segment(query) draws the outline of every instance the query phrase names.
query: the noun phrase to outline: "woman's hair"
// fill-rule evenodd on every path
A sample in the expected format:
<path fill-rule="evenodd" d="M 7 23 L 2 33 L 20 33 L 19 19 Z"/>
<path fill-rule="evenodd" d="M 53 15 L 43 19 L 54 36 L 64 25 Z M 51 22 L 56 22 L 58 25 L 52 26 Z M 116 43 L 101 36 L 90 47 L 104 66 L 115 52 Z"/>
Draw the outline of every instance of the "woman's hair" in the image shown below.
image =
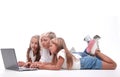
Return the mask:
<path fill-rule="evenodd" d="M 38 41 L 38 46 L 37 50 L 36 57 L 35 61 L 39 61 L 39 60 L 41 57 L 40 52 L 40 48 L 41 50 L 39 43 L 39 35 L 36 35 L 34 36 L 33 35 L 30 41 L 29 47 L 27 51 L 27 60 L 28 62 L 32 62 L 30 57 L 29 54 L 31 50 L 31 40 L 34 38 L 36 38 Z"/>
<path fill-rule="evenodd" d="M 64 49 L 66 54 L 67 64 L 67 69 L 71 69 L 71 68 L 73 65 L 73 58 L 75 58 L 70 52 L 67 47 L 63 38 L 55 38 L 51 40 L 52 43 L 56 45 L 57 49 L 57 53 L 62 49 Z M 53 57 L 53 61 L 52 59 L 53 64 L 56 64 L 57 62 L 57 54 L 54 54 Z"/>

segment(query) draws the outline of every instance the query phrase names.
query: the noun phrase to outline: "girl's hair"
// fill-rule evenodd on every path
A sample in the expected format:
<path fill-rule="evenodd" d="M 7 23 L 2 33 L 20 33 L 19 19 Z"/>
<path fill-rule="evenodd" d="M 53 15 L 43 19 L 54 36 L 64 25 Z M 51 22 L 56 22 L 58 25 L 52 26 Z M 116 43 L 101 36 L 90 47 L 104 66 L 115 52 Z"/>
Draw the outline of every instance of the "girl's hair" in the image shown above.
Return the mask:
<path fill-rule="evenodd" d="M 56 34 L 53 32 L 47 32 L 46 35 L 48 37 L 51 39 L 56 38 Z"/>
<path fill-rule="evenodd" d="M 44 33 L 40 35 L 39 42 L 40 46 L 43 47 L 41 43 L 41 41 L 43 37 L 47 37 L 51 39 L 50 40 L 54 38 L 56 38 L 56 34 L 53 32 L 46 32 L 48 33 Z"/>
<path fill-rule="evenodd" d="M 67 69 L 71 69 L 71 68 L 73 65 L 73 58 L 75 58 L 70 52 L 66 46 L 65 42 L 63 38 L 55 38 L 51 40 L 52 43 L 56 45 L 57 49 L 57 53 L 62 49 L 64 49 L 66 54 L 67 64 Z M 53 61 L 52 59 L 53 64 L 56 64 L 57 62 L 57 54 L 54 54 L 53 57 Z"/>
<path fill-rule="evenodd" d="M 42 38 L 47 34 L 45 33 L 44 33 L 40 35 L 39 40 L 40 47 L 43 48 L 42 44 L 41 43 Z"/>
<path fill-rule="evenodd" d="M 34 37 L 33 35 L 30 41 L 29 47 L 27 51 L 27 60 L 28 62 L 32 62 L 30 57 L 29 54 L 31 50 L 31 42 L 32 38 L 36 38 L 38 41 L 38 46 L 37 50 L 36 57 L 35 61 L 39 61 L 40 57 L 41 59 L 40 50 L 39 39 L 39 35 L 35 35 Z"/>

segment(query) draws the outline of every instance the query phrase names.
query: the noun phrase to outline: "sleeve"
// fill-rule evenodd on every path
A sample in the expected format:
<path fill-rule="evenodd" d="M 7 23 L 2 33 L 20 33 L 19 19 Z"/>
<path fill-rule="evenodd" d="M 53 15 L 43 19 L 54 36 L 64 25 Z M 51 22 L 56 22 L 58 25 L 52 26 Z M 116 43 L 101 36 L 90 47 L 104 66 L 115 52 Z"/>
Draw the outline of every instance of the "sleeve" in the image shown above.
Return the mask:
<path fill-rule="evenodd" d="M 60 56 L 65 59 L 66 59 L 66 54 L 64 50 L 63 49 L 59 51 L 57 55 L 57 58 L 61 57 Z"/>

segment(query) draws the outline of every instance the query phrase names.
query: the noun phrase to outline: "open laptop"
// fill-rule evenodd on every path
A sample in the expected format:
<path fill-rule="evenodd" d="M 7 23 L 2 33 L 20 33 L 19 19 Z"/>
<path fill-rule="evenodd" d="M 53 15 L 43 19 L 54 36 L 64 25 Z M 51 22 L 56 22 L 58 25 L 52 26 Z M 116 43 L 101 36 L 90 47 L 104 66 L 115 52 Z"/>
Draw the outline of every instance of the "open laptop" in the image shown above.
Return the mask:
<path fill-rule="evenodd" d="M 19 67 L 18 65 L 16 56 L 15 51 L 15 49 L 13 48 L 2 48 L 1 51 L 2 56 L 4 65 L 5 67 L 5 69 L 13 70 L 20 71 L 30 71 L 37 70 L 37 68 L 33 68 Z"/>

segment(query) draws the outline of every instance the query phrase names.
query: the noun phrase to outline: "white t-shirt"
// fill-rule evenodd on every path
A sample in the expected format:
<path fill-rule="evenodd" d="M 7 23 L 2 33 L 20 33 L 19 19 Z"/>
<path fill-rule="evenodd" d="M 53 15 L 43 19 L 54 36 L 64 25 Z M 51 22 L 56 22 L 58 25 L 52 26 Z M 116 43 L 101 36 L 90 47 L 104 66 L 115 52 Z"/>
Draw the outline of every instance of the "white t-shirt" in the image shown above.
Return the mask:
<path fill-rule="evenodd" d="M 48 49 L 42 48 L 40 52 L 41 57 L 39 61 L 42 62 L 51 62 L 52 60 L 52 55 L 50 55 L 50 53 Z"/>
<path fill-rule="evenodd" d="M 63 69 L 67 69 L 67 62 L 65 61 L 67 61 L 66 57 L 66 53 L 65 53 L 64 49 L 63 49 L 59 51 L 57 55 L 57 57 L 58 59 L 60 55 L 64 60 L 64 62 L 62 66 Z M 80 56 L 76 54 L 77 55 L 73 55 L 76 57 L 76 60 L 73 59 L 73 64 L 72 69 L 76 70 L 80 70 Z"/>
<path fill-rule="evenodd" d="M 30 57 L 33 63 L 34 61 L 35 63 L 36 55 L 34 57 L 32 49 L 29 54 Z"/>

